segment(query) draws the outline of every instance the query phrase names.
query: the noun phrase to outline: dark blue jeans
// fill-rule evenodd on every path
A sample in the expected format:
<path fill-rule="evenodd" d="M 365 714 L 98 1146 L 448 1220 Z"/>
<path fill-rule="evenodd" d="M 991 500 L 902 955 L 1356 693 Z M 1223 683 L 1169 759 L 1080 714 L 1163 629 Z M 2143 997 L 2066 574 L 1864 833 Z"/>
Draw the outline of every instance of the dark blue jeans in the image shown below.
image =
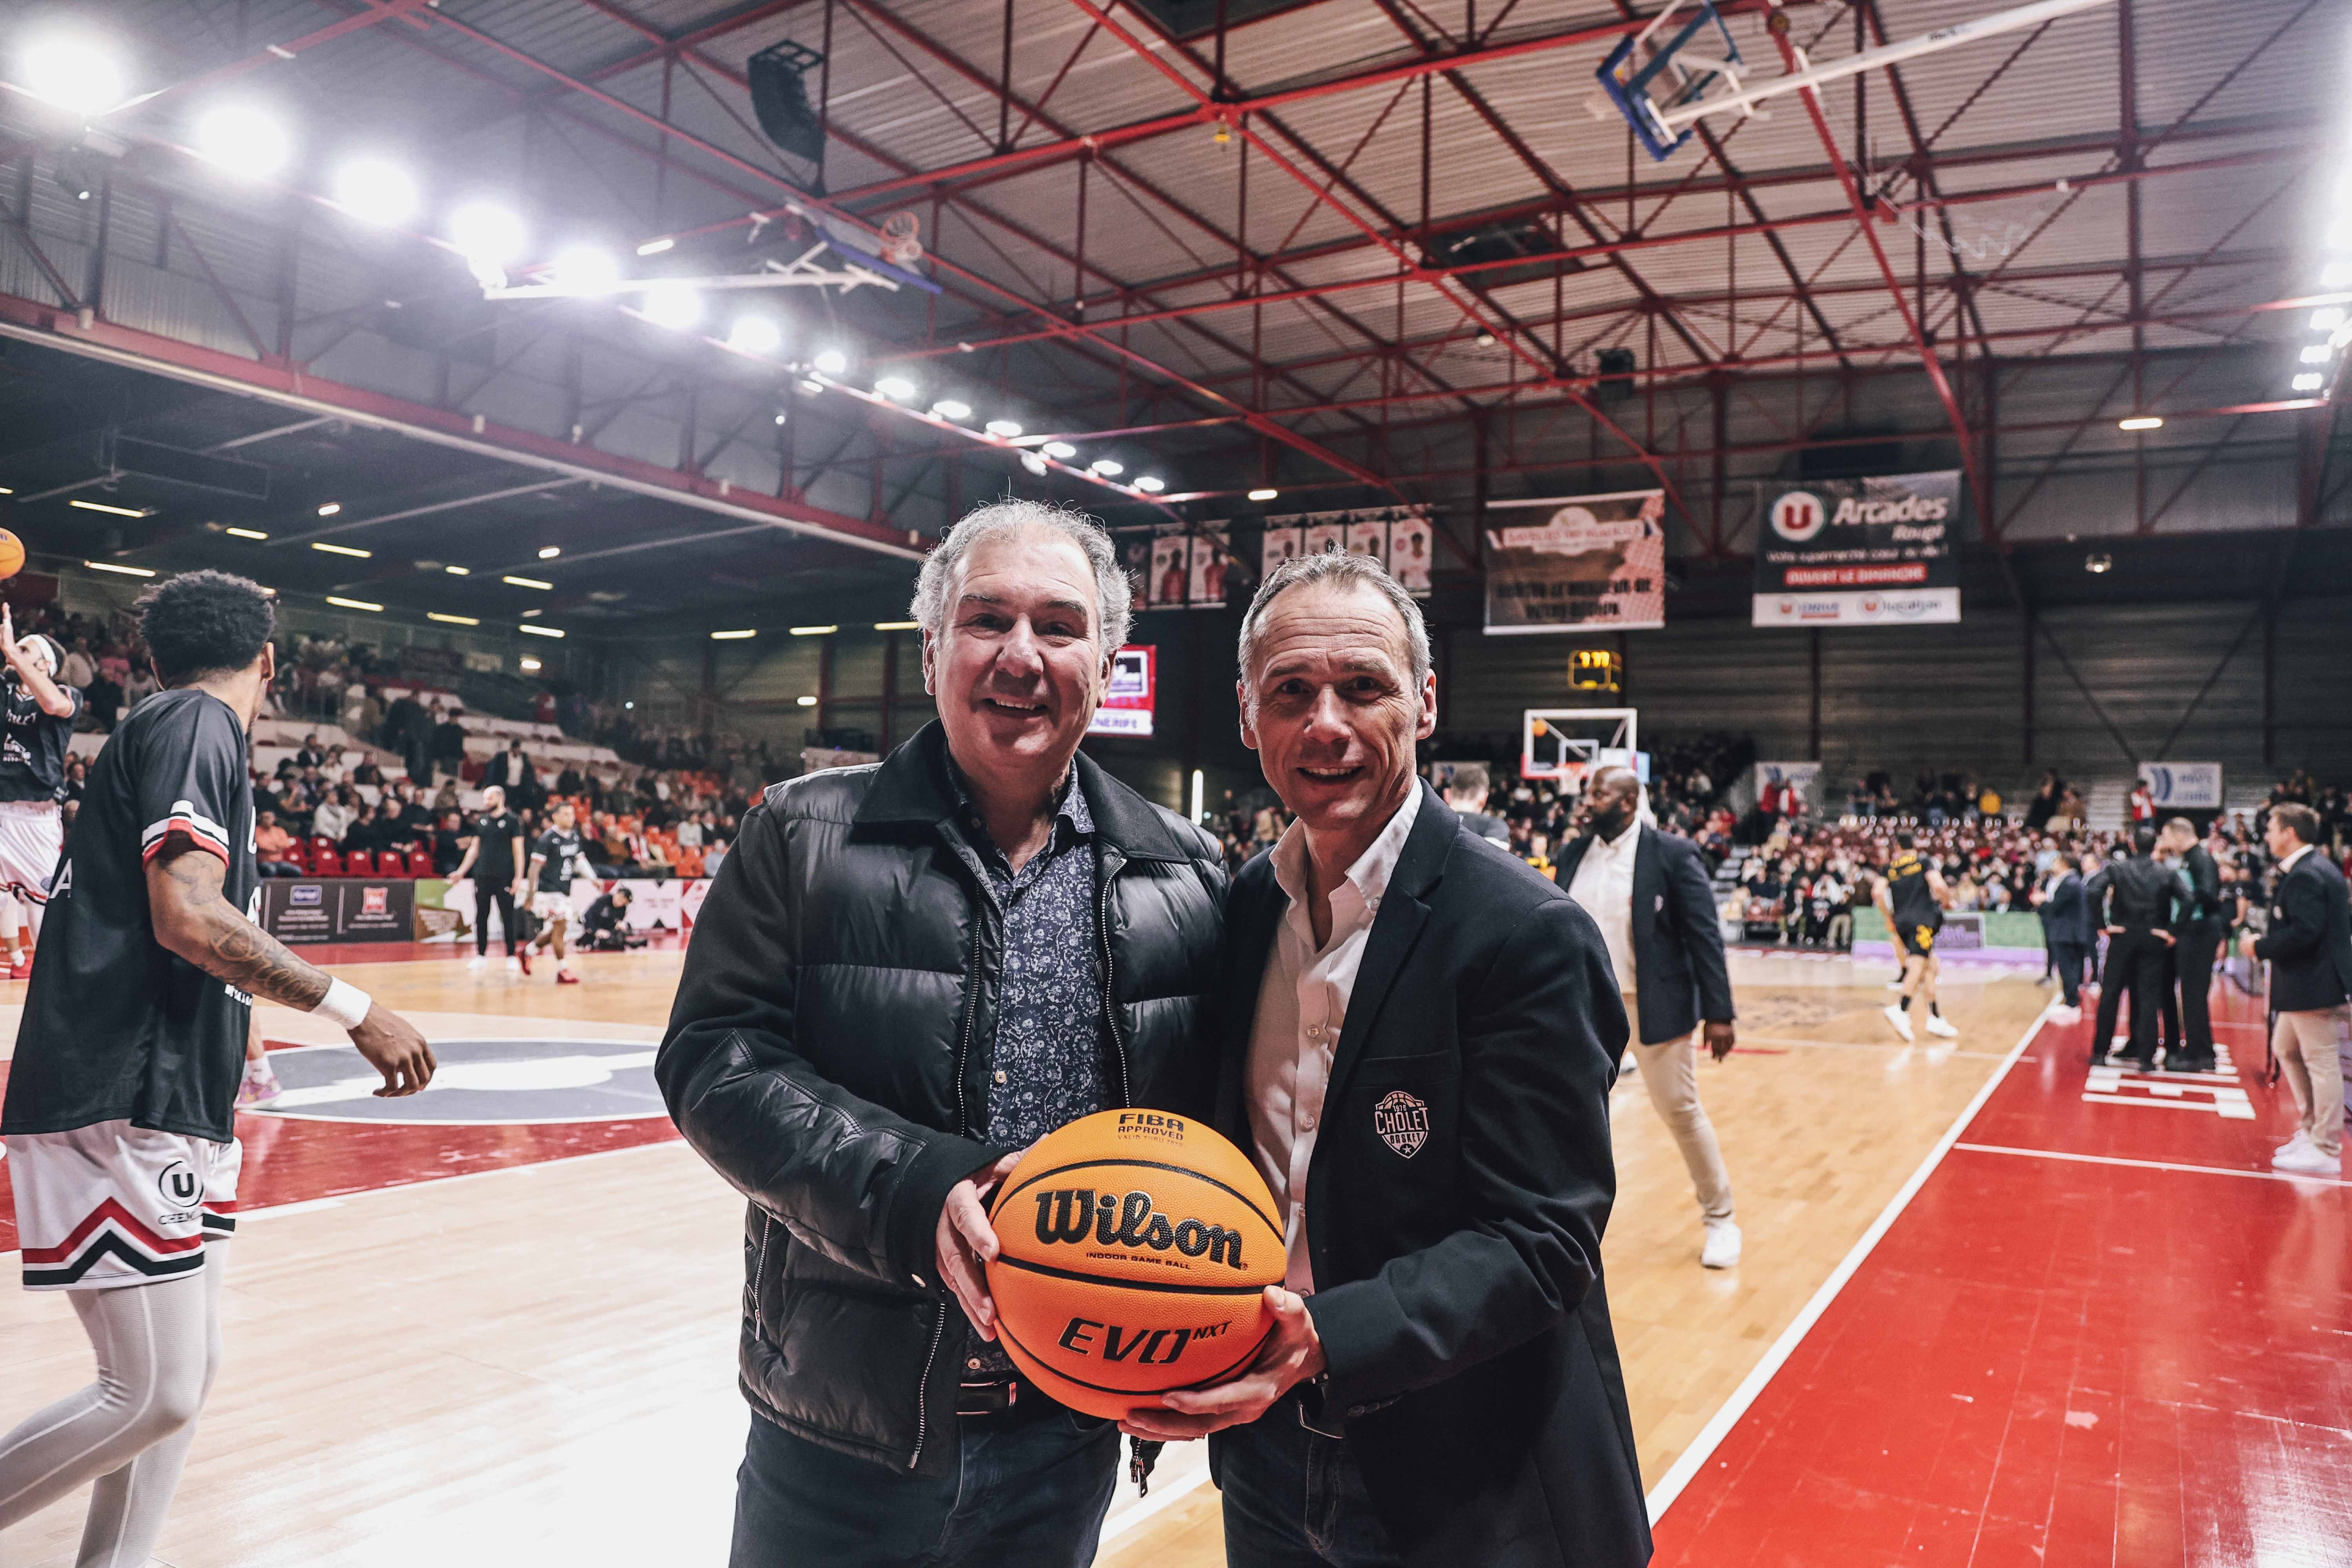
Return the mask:
<path fill-rule="evenodd" d="M 1218 1462 L 1228 1568 L 1402 1568 L 1402 1561 L 1373 1509 L 1364 1481 L 1344 1441 L 1309 1431 L 1299 1422 L 1297 1400 L 1286 1397 L 1254 1423 L 1231 1430 L 1221 1446 Z"/>
<path fill-rule="evenodd" d="M 794 1436 L 755 1415 L 740 1477 L 730 1568 L 1085 1568 L 1093 1561 L 1118 1468 L 1118 1431 L 1111 1424 L 1057 1411 L 1016 1426 L 963 1422 L 958 1474 L 929 1478 L 836 1452 Z"/>

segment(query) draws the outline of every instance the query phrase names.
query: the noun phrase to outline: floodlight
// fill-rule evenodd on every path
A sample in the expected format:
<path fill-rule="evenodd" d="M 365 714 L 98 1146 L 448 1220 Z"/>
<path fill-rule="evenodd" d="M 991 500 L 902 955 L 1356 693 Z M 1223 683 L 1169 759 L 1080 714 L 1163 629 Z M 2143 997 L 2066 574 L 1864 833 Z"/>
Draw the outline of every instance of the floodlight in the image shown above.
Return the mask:
<path fill-rule="evenodd" d="M 1165 490 L 1165 481 L 1156 476 L 1145 475 L 1138 478 L 1133 483 L 1134 489 L 1149 493 L 1157 493 Z"/>
<path fill-rule="evenodd" d="M 1090 471 L 1098 476 L 1106 478 L 1115 478 L 1125 471 L 1123 465 L 1114 460 L 1106 458 L 1097 460 L 1089 465 Z"/>
<path fill-rule="evenodd" d="M 2318 392 L 2324 384 L 2325 377 L 2320 373 L 2313 372 L 2297 374 L 2291 383 L 2292 390 L 2300 393 Z"/>
<path fill-rule="evenodd" d="M 2332 356 L 2332 351 L 2326 343 L 2306 345 L 2300 353 L 2300 363 L 2306 364 L 2325 364 Z"/>
<path fill-rule="evenodd" d="M 673 237 L 666 237 L 648 241 L 636 247 L 636 254 L 643 258 L 662 253 L 674 247 L 676 242 Z"/>
<path fill-rule="evenodd" d="M 564 292 L 581 295 L 599 295 L 610 292 L 620 280 L 620 268 L 614 258 L 599 247 L 581 244 L 560 251 L 550 267 L 550 280 Z"/>
<path fill-rule="evenodd" d="M 1043 478 L 1050 472 L 1049 466 L 1045 459 L 1035 452 L 1024 451 L 1021 453 L 1022 466 L 1032 475 Z"/>
<path fill-rule="evenodd" d="M 82 115 L 96 115 L 121 103 L 127 95 L 124 76 L 116 59 L 86 39 L 53 37 L 37 41 L 22 54 L 17 75 L 22 85 L 36 98 Z"/>
<path fill-rule="evenodd" d="M 874 390 L 883 396 L 900 402 L 912 401 L 918 395 L 918 389 L 911 381 L 900 376 L 885 376 L 875 383 Z"/>
<path fill-rule="evenodd" d="M 782 334 L 775 321 L 764 316 L 746 315 L 736 319 L 731 325 L 727 342 L 730 347 L 744 353 L 763 356 L 773 354 L 782 345 Z"/>
<path fill-rule="evenodd" d="M 1069 443 L 1061 441 L 1049 441 L 1040 448 L 1045 456 L 1054 459 L 1066 461 L 1077 456 L 1077 448 Z"/>
<path fill-rule="evenodd" d="M 448 239 L 469 263 L 487 268 L 502 268 L 522 257 L 527 238 L 521 220 L 509 210 L 488 202 L 475 202 L 458 208 L 449 218 Z"/>
<path fill-rule="evenodd" d="M 416 185 L 405 171 L 386 161 L 369 157 L 346 164 L 334 175 L 334 200 L 345 211 L 365 222 L 383 226 L 396 226 L 408 222 L 420 205 Z"/>
<path fill-rule="evenodd" d="M 1009 440 L 1019 437 L 1024 432 L 1024 428 L 1019 423 L 1005 419 L 997 419 L 986 423 L 985 429 L 989 434 Z"/>
<path fill-rule="evenodd" d="M 814 366 L 816 371 L 826 375 L 838 375 L 844 374 L 848 366 L 848 357 L 838 350 L 829 349 L 818 353 L 814 361 Z"/>
<path fill-rule="evenodd" d="M 2315 331 L 2328 332 L 2342 325 L 2347 318 L 2345 310 L 2339 307 L 2326 307 L 2315 311 L 2310 320 L 2310 329 Z"/>
<path fill-rule="evenodd" d="M 264 181 L 281 171 L 291 155 L 291 145 L 284 127 L 274 118 L 252 106 L 231 104 L 212 110 L 200 120 L 195 130 L 195 148 L 202 156 L 240 178 Z"/>
<path fill-rule="evenodd" d="M 960 421 L 970 418 L 972 411 L 969 405 L 956 399 L 941 399 L 932 404 L 930 413 L 946 419 Z"/>
<path fill-rule="evenodd" d="M 326 518 L 336 516 L 341 511 L 341 502 L 330 501 L 319 505 L 315 510 L 315 514 L 320 517 Z"/>
<path fill-rule="evenodd" d="M 1246 494 L 1246 499 L 1255 502 L 1269 501 L 1276 499 L 1279 493 L 1277 489 L 1271 488 L 1260 488 L 1249 490 Z"/>
<path fill-rule="evenodd" d="M 2340 289 L 2352 285 L 2352 262 L 2332 262 L 2323 268 L 2321 281 L 2323 286 L 2331 289 Z"/>
<path fill-rule="evenodd" d="M 538 558 L 541 560 L 547 560 L 558 558 L 562 553 L 561 546 L 550 545 L 540 549 L 537 552 Z"/>
<path fill-rule="evenodd" d="M 2142 416 L 2125 418 L 2119 421 L 2118 429 L 2127 432 L 2148 431 L 2161 428 L 2164 423 L 2160 416 Z"/>
<path fill-rule="evenodd" d="M 659 284 L 645 291 L 639 310 L 642 314 L 654 324 L 674 330 L 683 331 L 693 327 L 701 318 L 703 307 L 699 294 L 690 287 L 675 282 Z"/>

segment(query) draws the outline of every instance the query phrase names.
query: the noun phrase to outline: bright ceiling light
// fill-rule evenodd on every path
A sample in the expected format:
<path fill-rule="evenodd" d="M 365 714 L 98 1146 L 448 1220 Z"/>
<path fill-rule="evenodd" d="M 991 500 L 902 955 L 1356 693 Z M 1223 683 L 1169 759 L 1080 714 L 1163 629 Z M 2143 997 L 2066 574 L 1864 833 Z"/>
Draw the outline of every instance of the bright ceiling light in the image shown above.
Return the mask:
<path fill-rule="evenodd" d="M 612 291 L 621 279 L 620 265 L 608 252 L 591 245 L 577 245 L 559 252 L 550 266 L 550 281 L 566 293 L 586 296 L 602 295 Z"/>
<path fill-rule="evenodd" d="M 329 502 L 319 505 L 316 509 L 316 515 L 322 518 L 334 517 L 342 510 L 339 502 Z"/>
<path fill-rule="evenodd" d="M 540 549 L 537 552 L 538 558 L 541 560 L 551 560 L 558 557 L 562 553 L 560 546 L 550 545 Z"/>
<path fill-rule="evenodd" d="M 796 382 L 797 388 L 805 395 L 814 395 L 822 392 L 824 388 L 822 383 L 803 377 Z M 780 424 L 784 422 L 783 416 L 780 415 L 777 419 Z"/>
<path fill-rule="evenodd" d="M 714 630 L 710 635 L 711 640 L 742 640 L 756 637 L 756 629 Z"/>
<path fill-rule="evenodd" d="M 1034 476 L 1043 478 L 1050 472 L 1047 461 L 1034 451 L 1023 451 L 1020 455 L 1020 460 L 1024 468 Z"/>
<path fill-rule="evenodd" d="M 2126 432 L 2147 431 L 2161 428 L 2164 423 L 2162 417 L 2150 416 L 2126 417 L 2119 421 L 2118 428 Z"/>
<path fill-rule="evenodd" d="M 537 672 L 542 668 L 541 661 L 534 658 L 524 657 L 519 660 L 520 669 L 526 672 Z"/>
<path fill-rule="evenodd" d="M 1165 490 L 1165 481 L 1157 477 L 1146 475 L 1138 478 L 1133 483 L 1134 489 L 1149 493 L 1157 493 Z"/>
<path fill-rule="evenodd" d="M 463 576 L 470 575 L 469 569 L 462 566 L 454 565 L 445 565 L 443 569 L 446 574 Z"/>
<path fill-rule="evenodd" d="M 225 529 L 225 532 L 229 536 L 243 539 L 259 541 L 267 540 L 269 536 L 268 532 L 247 528 L 232 526 Z"/>
<path fill-rule="evenodd" d="M 1063 441 L 1048 441 L 1040 448 L 1047 458 L 1066 461 L 1076 456 L 1078 451 L 1073 445 Z"/>
<path fill-rule="evenodd" d="M 845 354 L 835 349 L 828 349 L 818 353 L 813 363 L 815 370 L 825 375 L 840 375 L 847 370 L 848 363 Z"/>
<path fill-rule="evenodd" d="M 421 202 L 415 183 L 404 170 L 387 161 L 367 157 L 341 166 L 333 178 L 333 200 L 347 212 L 363 221 L 381 226 L 398 226 L 411 220 Z"/>
<path fill-rule="evenodd" d="M 428 620 L 440 623 L 470 626 L 478 626 L 481 624 L 479 618 L 438 612 L 426 612 Z"/>
<path fill-rule="evenodd" d="M 641 257 L 647 257 L 666 252 L 674 247 L 676 242 L 673 237 L 665 237 L 640 244 L 636 248 L 636 254 Z"/>
<path fill-rule="evenodd" d="M 69 507 L 113 515 L 133 518 L 142 518 L 151 515 L 152 509 L 128 508 L 79 499 L 68 500 Z"/>
<path fill-rule="evenodd" d="M 2352 284 L 2352 262 L 2333 262 L 2323 268 L 2321 281 L 2323 286 L 2331 289 L 2339 289 Z"/>
<path fill-rule="evenodd" d="M 509 584 L 543 591 L 551 591 L 553 584 L 549 582 L 508 574 L 501 577 L 502 582 Z"/>
<path fill-rule="evenodd" d="M 199 121 L 195 132 L 195 148 L 202 156 L 241 178 L 259 180 L 271 178 L 282 170 L 290 158 L 292 150 L 287 132 L 276 119 L 252 106 L 230 104 L 211 110 Z"/>
<path fill-rule="evenodd" d="M 461 207 L 450 216 L 448 237 L 478 282 L 487 287 L 502 286 L 506 279 L 505 268 L 522 256 L 527 239 L 521 220 L 509 211 L 488 202 L 476 202 Z"/>
<path fill-rule="evenodd" d="M 330 595 L 325 596 L 328 604 L 349 609 L 376 613 L 380 613 L 384 609 L 382 604 Z"/>
<path fill-rule="evenodd" d="M 814 708 L 817 704 L 818 699 L 812 695 L 802 695 L 795 699 L 797 706 L 804 708 Z"/>
<path fill-rule="evenodd" d="M 371 559 L 373 552 L 365 549 L 321 542 L 312 542 L 310 547 L 316 551 L 361 559 Z"/>
<path fill-rule="evenodd" d="M 882 395 L 902 403 L 911 401 L 918 396 L 918 389 L 912 382 L 901 376 L 885 376 L 876 381 L 874 391 Z"/>
<path fill-rule="evenodd" d="M 703 304 L 699 294 L 689 286 L 675 282 L 665 282 L 646 290 L 640 308 L 641 313 L 656 325 L 677 331 L 687 331 L 698 322 L 703 313 Z"/>
<path fill-rule="evenodd" d="M 83 563 L 87 568 L 142 578 L 152 578 L 158 574 L 153 570 L 108 562 L 87 559 Z"/>
<path fill-rule="evenodd" d="M 1259 488 L 1249 490 L 1246 494 L 1246 500 L 1257 502 L 1269 501 L 1276 499 L 1279 493 L 1277 489 L 1271 488 Z"/>
<path fill-rule="evenodd" d="M 875 623 L 873 629 L 881 632 L 890 632 L 919 629 L 919 622 L 908 620 Z"/>
<path fill-rule="evenodd" d="M 2091 574 L 2104 574 L 2112 570 L 2114 563 L 2112 554 L 2103 552 L 2095 552 L 2086 555 L 2084 562 L 2084 570 Z"/>
<path fill-rule="evenodd" d="M 772 319 L 759 315 L 746 315 L 738 318 L 731 325 L 727 342 L 730 348 L 744 353 L 764 356 L 773 354 L 782 346 L 782 333 Z"/>
<path fill-rule="evenodd" d="M 562 629 L 539 625 L 526 624 L 520 626 L 519 630 L 528 634 L 561 639 L 566 635 Z"/>
<path fill-rule="evenodd" d="M 789 628 L 790 635 L 796 637 L 828 635 L 837 632 L 839 628 L 837 625 L 822 625 L 793 626 Z"/>
<path fill-rule="evenodd" d="M 961 401 L 950 398 L 944 398 L 935 402 L 931 406 L 931 414 L 946 419 L 959 421 L 970 418 L 972 411 L 970 405 Z"/>
<path fill-rule="evenodd" d="M 2317 392 L 2324 385 L 2325 376 L 2319 373 L 2315 372 L 2297 374 L 2291 383 L 2292 390 L 2301 393 Z"/>
<path fill-rule="evenodd" d="M 1019 423 L 1005 419 L 996 419 L 986 423 L 985 429 L 989 434 L 1008 440 L 1019 437 L 1024 432 L 1024 427 Z"/>
<path fill-rule="evenodd" d="M 2306 364 L 2326 364 L 2332 355 L 2332 352 L 2328 345 L 2323 343 L 2305 346 L 2300 353 L 2300 363 Z"/>
<path fill-rule="evenodd" d="M 2326 307 L 2315 311 L 2308 323 L 2313 331 L 2328 332 L 2342 325 L 2347 318 L 2346 310 L 2339 307 Z"/>
<path fill-rule="evenodd" d="M 34 97 L 83 115 L 94 115 L 119 105 L 128 94 L 122 71 L 113 58 L 85 39 L 55 37 L 37 41 L 21 56 L 18 75 L 21 82 Z"/>
<path fill-rule="evenodd" d="M 1115 478 L 1124 472 L 1124 466 L 1115 460 L 1106 458 L 1097 460 L 1089 465 L 1089 470 L 1095 474 L 1106 478 Z"/>

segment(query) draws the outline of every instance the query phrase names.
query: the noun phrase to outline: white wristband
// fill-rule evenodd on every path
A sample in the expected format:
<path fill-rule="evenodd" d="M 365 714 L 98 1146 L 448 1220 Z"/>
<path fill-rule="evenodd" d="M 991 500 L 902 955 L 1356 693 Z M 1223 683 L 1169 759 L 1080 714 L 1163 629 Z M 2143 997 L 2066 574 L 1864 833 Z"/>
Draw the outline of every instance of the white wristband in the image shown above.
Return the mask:
<path fill-rule="evenodd" d="M 365 993 L 340 979 L 333 979 L 326 994 L 320 1004 L 311 1010 L 314 1015 L 327 1018 L 348 1032 L 356 1028 L 363 1022 L 372 1005 L 372 998 Z"/>

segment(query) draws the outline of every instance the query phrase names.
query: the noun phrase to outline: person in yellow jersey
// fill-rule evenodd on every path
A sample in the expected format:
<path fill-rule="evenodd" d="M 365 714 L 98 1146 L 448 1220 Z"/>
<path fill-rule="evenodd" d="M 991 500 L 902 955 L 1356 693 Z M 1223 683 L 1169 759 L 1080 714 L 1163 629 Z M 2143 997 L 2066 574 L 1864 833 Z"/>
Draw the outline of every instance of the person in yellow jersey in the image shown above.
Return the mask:
<path fill-rule="evenodd" d="M 1896 850 L 1879 882 L 1874 899 L 1890 928 L 1902 966 L 1900 1000 L 1885 1006 L 1883 1013 L 1903 1041 L 1916 1039 L 1909 1014 L 1916 999 L 1924 994 L 1928 1010 L 1924 1026 L 1931 1036 L 1955 1038 L 1958 1032 L 1940 1013 L 1937 986 L 1939 967 L 1933 947 L 1950 893 L 1936 868 L 1917 852 L 1914 835 L 1903 832 L 1896 836 Z"/>

